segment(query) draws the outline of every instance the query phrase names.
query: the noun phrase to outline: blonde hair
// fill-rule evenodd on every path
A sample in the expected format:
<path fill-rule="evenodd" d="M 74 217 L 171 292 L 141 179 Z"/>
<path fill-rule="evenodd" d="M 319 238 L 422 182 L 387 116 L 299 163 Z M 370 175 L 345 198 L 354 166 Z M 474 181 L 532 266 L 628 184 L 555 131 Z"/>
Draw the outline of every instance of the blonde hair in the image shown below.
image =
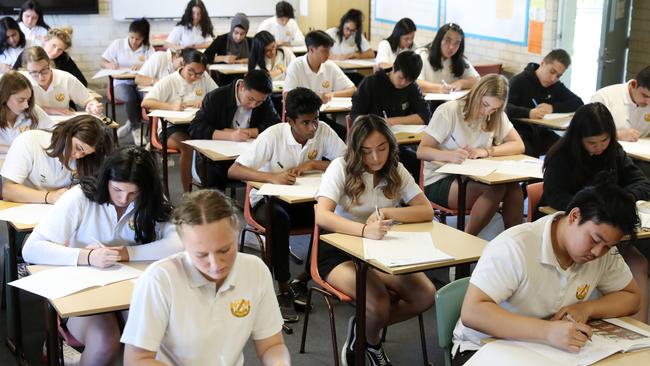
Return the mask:
<path fill-rule="evenodd" d="M 480 121 L 480 111 L 482 99 L 485 96 L 494 97 L 504 102 L 499 108 L 486 118 L 485 123 L 480 127 L 485 131 L 492 132 L 500 125 L 508 95 L 509 88 L 507 79 L 504 76 L 496 74 L 488 74 L 481 78 L 470 90 L 468 94 L 461 98 L 463 117 L 466 122 Z"/>
<path fill-rule="evenodd" d="M 73 28 L 67 25 L 63 26 L 54 28 L 50 28 L 44 38 L 46 42 L 47 41 L 53 38 L 57 38 L 62 41 L 65 45 L 67 50 L 72 46 L 72 42 Z"/>
<path fill-rule="evenodd" d="M 219 191 L 210 189 L 206 189 L 184 194 L 180 205 L 175 208 L 172 217 L 172 221 L 176 226 L 178 231 L 182 225 L 193 226 L 207 224 L 225 219 L 229 220 L 234 230 L 239 231 L 240 227 L 239 211 L 232 200 Z"/>
<path fill-rule="evenodd" d="M 42 60 L 46 60 L 51 65 L 51 60 L 43 48 L 39 46 L 34 46 L 25 49 L 22 56 L 22 64 L 25 69 L 28 63 L 33 62 L 37 62 Z"/>

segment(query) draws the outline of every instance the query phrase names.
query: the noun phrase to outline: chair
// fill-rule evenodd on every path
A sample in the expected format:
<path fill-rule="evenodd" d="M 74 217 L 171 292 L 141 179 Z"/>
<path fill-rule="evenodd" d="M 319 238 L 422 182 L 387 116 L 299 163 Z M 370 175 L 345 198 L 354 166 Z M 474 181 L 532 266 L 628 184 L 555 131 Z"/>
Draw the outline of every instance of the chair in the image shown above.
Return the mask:
<path fill-rule="evenodd" d="M 440 222 L 446 225 L 446 218 L 449 216 L 458 216 L 458 211 L 454 209 L 448 208 L 433 202 L 429 201 L 434 211 L 434 214 L 439 217 Z M 420 168 L 419 179 L 418 183 L 421 190 L 424 191 L 424 161 L 420 159 Z M 471 210 L 466 208 L 466 214 L 470 214 Z"/>
<path fill-rule="evenodd" d="M 315 222 L 314 227 L 310 257 L 310 272 L 313 282 L 318 286 L 310 286 L 307 297 L 306 308 L 310 310 L 312 295 L 314 291 L 322 295 L 327 306 L 330 324 L 330 330 L 332 342 L 332 348 L 334 363 L 335 366 L 339 366 L 339 357 L 334 314 L 331 299 L 336 299 L 342 302 L 352 304 L 354 303 L 354 299 L 334 287 L 321 277 L 319 273 L 318 266 L 319 234 L 319 227 Z M 423 317 L 420 313 L 418 317 L 420 332 L 423 357 L 423 363 L 425 366 L 429 365 L 426 347 L 426 341 L 424 329 Z M 305 353 L 305 347 L 308 323 L 310 314 L 308 310 L 305 315 L 301 339 L 300 353 Z M 382 342 L 386 334 L 387 328 L 385 328 L 383 333 Z"/>
<path fill-rule="evenodd" d="M 437 290 L 435 296 L 436 318 L 437 326 L 438 344 L 443 350 L 443 355 L 445 366 L 451 366 L 451 351 L 453 336 L 453 331 L 460 315 L 462 304 L 469 282 L 469 277 L 465 277 L 454 281 Z"/>
<path fill-rule="evenodd" d="M 158 126 L 160 119 L 157 117 L 153 117 L 151 120 L 150 133 L 151 151 L 160 154 L 162 159 L 163 181 L 165 192 L 167 196 L 169 196 L 168 175 L 168 165 L 167 167 L 168 154 L 178 154 L 180 153 L 177 149 L 173 148 L 167 147 L 166 151 L 163 151 L 162 143 L 159 138 L 157 132 Z"/>
<path fill-rule="evenodd" d="M 543 191 L 543 182 L 536 182 L 538 183 L 527 184 L 526 189 L 528 198 L 527 215 L 527 221 L 530 222 L 534 221 L 535 215 L 536 210 L 539 205 Z"/>
<path fill-rule="evenodd" d="M 488 74 L 494 73 L 495 74 L 501 74 L 503 70 L 502 64 L 500 63 L 496 63 L 494 64 L 486 64 L 474 65 L 474 67 L 481 77 L 482 77 Z"/>
<path fill-rule="evenodd" d="M 346 114 L 345 118 L 346 128 L 346 143 L 347 143 L 349 136 L 350 131 L 352 126 L 352 122 L 351 119 L 350 114 Z"/>

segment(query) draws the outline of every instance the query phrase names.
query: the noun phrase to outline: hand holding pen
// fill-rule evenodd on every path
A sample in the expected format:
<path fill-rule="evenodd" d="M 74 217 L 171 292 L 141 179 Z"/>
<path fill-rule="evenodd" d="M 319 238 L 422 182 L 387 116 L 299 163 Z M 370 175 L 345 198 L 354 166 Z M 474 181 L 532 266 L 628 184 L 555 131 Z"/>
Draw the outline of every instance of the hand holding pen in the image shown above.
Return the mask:
<path fill-rule="evenodd" d="M 454 150 L 447 150 L 448 156 L 446 160 L 452 163 L 461 164 L 464 160 L 468 159 L 470 154 L 466 146 L 462 147 L 451 133 L 450 138 L 453 141 L 457 148 Z"/>

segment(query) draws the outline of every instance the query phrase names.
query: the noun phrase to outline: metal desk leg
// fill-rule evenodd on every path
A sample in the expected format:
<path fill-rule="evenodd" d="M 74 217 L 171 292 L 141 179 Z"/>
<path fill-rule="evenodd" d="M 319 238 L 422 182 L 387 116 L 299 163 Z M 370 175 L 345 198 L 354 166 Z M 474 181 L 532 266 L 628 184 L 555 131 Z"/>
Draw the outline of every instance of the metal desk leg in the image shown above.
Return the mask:
<path fill-rule="evenodd" d="M 164 191 L 167 197 L 170 198 L 169 190 L 168 181 L 167 148 L 167 125 L 165 119 L 161 117 L 160 122 L 162 130 L 161 142 L 162 148 L 161 154 L 162 158 L 162 165 L 163 177 Z"/>
<path fill-rule="evenodd" d="M 60 351 L 59 346 L 60 344 L 58 334 L 58 329 L 57 312 L 46 298 L 44 300 L 46 315 L 46 331 L 47 353 L 47 362 L 48 366 L 57 366 L 65 364 Z"/>
<path fill-rule="evenodd" d="M 366 278 L 369 264 L 355 257 L 354 261 L 357 272 L 356 277 L 356 342 L 354 347 L 355 351 L 355 365 L 358 366 L 365 365 L 365 358 L 367 341 L 366 338 Z"/>
<path fill-rule="evenodd" d="M 457 224 L 457 229 L 461 231 L 465 230 L 466 197 L 466 192 L 468 181 L 468 179 L 464 179 L 462 175 L 457 175 L 456 179 L 458 187 L 458 200 L 457 207 L 458 211 Z M 462 264 L 456 266 L 456 273 L 455 278 L 457 279 L 469 276 L 470 272 L 470 264 Z"/>
<path fill-rule="evenodd" d="M 116 106 L 115 102 L 114 83 L 114 78 L 111 76 L 109 76 L 109 92 L 111 107 L 111 117 L 115 122 L 116 120 Z"/>
<path fill-rule="evenodd" d="M 17 358 L 20 365 L 27 365 L 24 355 L 21 314 L 19 295 L 19 290 L 15 287 L 7 285 L 5 291 L 5 296 L 7 303 L 6 316 L 7 314 L 7 325 L 10 332 L 6 340 L 6 344 L 10 350 Z M 5 269 L 7 283 L 11 282 L 18 279 L 17 264 L 17 233 L 15 229 L 11 224 L 7 223 L 8 239 L 8 257 L 6 261 L 9 267 Z"/>

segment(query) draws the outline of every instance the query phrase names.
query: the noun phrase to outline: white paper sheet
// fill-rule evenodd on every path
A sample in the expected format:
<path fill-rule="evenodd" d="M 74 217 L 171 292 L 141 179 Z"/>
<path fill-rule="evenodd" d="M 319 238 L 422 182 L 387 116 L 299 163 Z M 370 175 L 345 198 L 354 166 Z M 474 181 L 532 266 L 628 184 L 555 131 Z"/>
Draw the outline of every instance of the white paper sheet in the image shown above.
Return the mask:
<path fill-rule="evenodd" d="M 92 287 L 102 286 L 121 281 L 139 277 L 142 271 L 126 265 L 121 264 L 117 264 L 111 267 L 103 269 L 85 266 L 80 267 L 74 266 L 62 266 L 42 271 L 9 283 L 11 285 L 36 294 L 49 299 L 57 299 L 80 291 Z"/>
<path fill-rule="evenodd" d="M 389 231 L 382 240 L 363 239 L 364 249 L 364 256 L 366 260 L 373 259 L 385 265 L 390 267 L 442 261 L 454 259 L 453 258 L 435 247 L 430 234 L 426 232 L 407 232 Z"/>
<path fill-rule="evenodd" d="M 350 97 L 334 97 L 327 103 L 322 105 L 320 109 L 320 111 L 324 111 L 332 109 L 351 109 L 352 105 L 352 98 Z"/>
<path fill-rule="evenodd" d="M 265 184 L 256 192 L 261 195 L 278 196 L 303 197 L 315 197 L 320 186 L 321 180 L 321 175 L 314 177 L 309 176 L 305 177 L 298 177 L 294 185 Z"/>
<path fill-rule="evenodd" d="M 457 91 L 449 93 L 426 93 L 425 96 L 425 100 L 430 101 L 448 101 L 455 100 L 460 98 L 469 92 L 468 90 L 465 90 L 461 91 Z"/>
<path fill-rule="evenodd" d="M 482 346 L 464 365 L 467 366 L 483 366 L 506 365 L 546 366 L 550 366 L 547 358 L 534 352 L 532 352 L 512 342 L 501 340 L 497 340 L 488 343 Z"/>
<path fill-rule="evenodd" d="M 11 207 L 0 211 L 0 221 L 8 221 L 28 225 L 36 225 L 48 215 L 53 206 L 48 204 L 22 204 L 22 205 Z"/>
<path fill-rule="evenodd" d="M 272 82 L 273 86 L 273 90 L 275 91 L 279 91 L 283 90 L 284 84 L 284 80 L 277 80 Z"/>
<path fill-rule="evenodd" d="M 192 120 L 198 109 L 192 108 L 193 109 L 188 108 L 188 109 L 181 111 L 177 111 L 163 110 L 157 109 L 150 112 L 147 116 L 154 117 L 159 117 L 167 119 L 186 120 Z"/>
<path fill-rule="evenodd" d="M 133 72 L 133 70 L 127 68 L 124 68 L 120 69 L 102 69 L 97 72 L 92 78 L 92 79 L 96 79 L 104 77 L 116 75 L 125 74 Z"/>
<path fill-rule="evenodd" d="M 425 125 L 394 125 L 390 127 L 392 128 L 391 129 L 394 134 L 405 132 L 403 133 L 412 133 L 416 134 L 421 132 L 424 131 L 427 126 Z"/>
<path fill-rule="evenodd" d="M 48 115 L 48 117 L 52 120 L 53 124 L 58 124 L 58 123 L 66 121 L 74 117 L 81 115 L 87 115 L 90 113 L 84 112 L 74 112 L 74 114 L 70 115 Z"/>
<path fill-rule="evenodd" d="M 543 161 L 536 159 L 528 159 L 524 160 L 520 160 L 516 161 L 512 160 L 500 161 L 498 166 L 496 172 L 503 174 L 518 176 L 523 176 L 542 179 L 543 177 L 542 167 L 543 165 Z"/>
<path fill-rule="evenodd" d="M 212 64 L 210 65 L 209 65 L 208 69 L 212 71 L 231 71 L 245 73 L 248 71 L 248 66 L 244 64 Z"/>
<path fill-rule="evenodd" d="M 567 118 L 572 117 L 574 113 L 550 113 L 545 115 L 544 115 L 543 119 L 546 120 L 552 120 L 563 119 Z"/>
<path fill-rule="evenodd" d="M 486 176 L 490 174 L 496 170 L 498 164 L 496 164 L 492 161 L 481 159 L 468 159 L 459 164 L 455 164 L 449 163 L 442 166 L 435 171 L 441 173 L 462 175 L 475 176 Z"/>
<path fill-rule="evenodd" d="M 626 153 L 630 154 L 645 155 L 650 155 L 650 140 L 646 139 L 641 139 L 635 142 L 618 141 L 624 149 Z"/>
<path fill-rule="evenodd" d="M 182 142 L 194 147 L 211 151 L 229 157 L 236 157 L 240 155 L 245 151 L 250 148 L 254 140 L 250 140 L 242 142 L 221 140 L 186 140 Z"/>
<path fill-rule="evenodd" d="M 362 59 L 349 59 L 347 60 L 342 60 L 341 63 L 345 63 L 362 67 L 372 67 L 376 64 L 374 60 Z"/>

